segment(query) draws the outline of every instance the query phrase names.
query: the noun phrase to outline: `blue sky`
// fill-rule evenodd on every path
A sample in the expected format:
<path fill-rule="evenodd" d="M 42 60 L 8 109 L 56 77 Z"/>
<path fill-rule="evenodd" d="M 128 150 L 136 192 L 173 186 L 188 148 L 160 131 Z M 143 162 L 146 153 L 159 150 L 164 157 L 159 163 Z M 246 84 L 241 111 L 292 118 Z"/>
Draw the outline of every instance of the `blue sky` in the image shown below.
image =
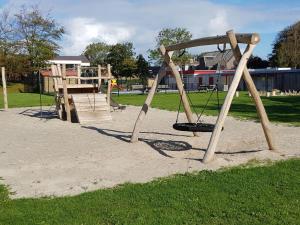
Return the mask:
<path fill-rule="evenodd" d="M 2 9 L 8 9 L 14 13 L 21 4 L 33 4 L 37 3 L 46 11 L 50 10 L 51 15 L 62 25 L 65 26 L 67 32 L 62 42 L 62 49 L 61 53 L 65 55 L 76 55 L 81 54 L 87 44 L 98 41 L 103 41 L 113 44 L 117 42 L 129 41 L 133 42 L 137 53 L 146 54 L 148 49 L 154 48 L 155 44 L 155 38 L 160 29 L 168 27 L 184 27 L 191 31 L 194 38 L 215 35 L 223 35 L 228 29 L 233 29 L 237 32 L 258 32 L 261 36 L 261 42 L 255 49 L 254 53 L 265 59 L 272 49 L 272 45 L 277 33 L 285 27 L 299 20 L 300 20 L 300 1 L 292 0 L 278 1 L 280 0 L 254 0 L 250 1 L 234 0 L 151 0 L 91 0 L 87 1 L 81 0 L 8 0 L 0 0 L 0 5 Z M 199 53 L 202 51 L 215 50 L 216 46 L 192 49 L 192 53 Z"/>

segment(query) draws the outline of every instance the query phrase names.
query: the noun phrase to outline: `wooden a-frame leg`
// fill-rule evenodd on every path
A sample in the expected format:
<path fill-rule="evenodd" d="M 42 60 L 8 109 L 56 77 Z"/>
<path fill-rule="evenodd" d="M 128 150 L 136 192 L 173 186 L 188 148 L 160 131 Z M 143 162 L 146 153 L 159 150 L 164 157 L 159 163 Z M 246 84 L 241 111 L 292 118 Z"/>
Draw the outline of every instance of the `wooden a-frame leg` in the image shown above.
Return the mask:
<path fill-rule="evenodd" d="M 263 130 L 270 150 L 276 150 L 276 147 L 270 126 L 269 120 L 263 104 L 255 85 L 247 68 L 247 66 L 245 66 L 243 73 L 243 78 L 251 95 L 253 98 L 256 108 L 258 115 L 260 119 Z M 241 59 L 242 55 L 239 47 L 237 41 L 236 37 L 233 31 L 231 30 L 227 32 L 227 35 L 230 41 L 230 44 L 235 58 L 238 62 Z"/>
<path fill-rule="evenodd" d="M 156 77 L 150 90 L 146 99 L 144 103 L 137 119 L 135 123 L 134 129 L 132 133 L 131 140 L 132 144 L 133 143 L 138 141 L 138 136 L 140 132 L 140 128 L 143 120 L 145 117 L 147 113 L 154 96 L 155 93 L 157 89 L 158 85 L 162 79 L 166 74 L 166 67 L 164 63 L 163 64 L 160 69 L 157 76 Z"/>
<path fill-rule="evenodd" d="M 58 67 L 59 76 L 60 74 L 62 77 L 63 90 L 64 102 L 65 109 L 67 117 L 67 121 L 70 122 L 71 122 L 71 115 L 69 101 L 67 86 L 66 75 L 66 64 L 62 64 L 62 70 L 59 64 Z"/>
<path fill-rule="evenodd" d="M 206 152 L 203 159 L 203 162 L 206 163 L 212 160 L 215 152 L 216 147 L 220 137 L 221 131 L 225 121 L 226 117 L 228 114 L 233 98 L 237 88 L 242 76 L 243 72 L 248 60 L 252 53 L 255 46 L 255 45 L 250 44 L 245 51 L 239 63 L 237 68 L 233 79 L 229 89 L 220 113 L 217 120 L 215 127 L 210 139 L 207 151 Z"/>
<path fill-rule="evenodd" d="M 187 118 L 189 123 L 193 123 L 195 122 L 193 116 L 186 93 L 184 89 L 184 85 L 183 84 L 179 73 L 174 63 L 171 58 L 170 53 L 171 52 L 166 52 L 166 50 L 164 46 L 163 45 L 160 47 L 160 51 L 166 63 L 171 70 L 175 78 L 177 86 L 179 93 L 181 96 L 182 101 L 185 112 Z M 196 132 L 193 132 L 194 136 L 198 136 L 200 135 Z"/>

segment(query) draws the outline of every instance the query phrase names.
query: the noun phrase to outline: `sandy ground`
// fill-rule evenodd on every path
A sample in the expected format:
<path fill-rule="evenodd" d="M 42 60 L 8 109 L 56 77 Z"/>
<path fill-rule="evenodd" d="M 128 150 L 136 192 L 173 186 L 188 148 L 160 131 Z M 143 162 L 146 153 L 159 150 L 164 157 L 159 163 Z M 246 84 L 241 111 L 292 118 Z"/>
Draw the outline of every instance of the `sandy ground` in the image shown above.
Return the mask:
<path fill-rule="evenodd" d="M 0 110 L 0 176 L 3 180 L 1 182 L 9 186 L 14 193 L 13 198 L 28 197 L 73 195 L 88 191 L 109 187 L 128 182 L 146 182 L 158 177 L 166 176 L 177 173 L 182 173 L 207 169 L 214 170 L 226 166 L 232 166 L 244 163 L 252 159 L 269 159 L 274 160 L 300 156 L 300 128 L 280 125 L 272 125 L 280 153 L 268 151 L 260 124 L 248 121 L 240 121 L 229 117 L 226 121 L 217 150 L 215 160 L 208 164 L 201 163 L 211 133 L 203 133 L 199 138 L 193 137 L 190 133 L 173 130 L 172 125 L 176 117 L 176 113 L 155 109 L 150 109 L 143 125 L 140 142 L 133 144 L 129 142 L 131 132 L 140 109 L 139 107 L 128 107 L 124 112 L 112 112 L 113 121 L 95 125 L 84 126 L 59 120 L 55 118 L 46 120 L 37 117 L 37 109 L 11 109 L 5 112 Z M 215 117 L 206 117 L 204 121 L 215 121 Z M 185 115 L 181 114 L 182 123 Z"/>

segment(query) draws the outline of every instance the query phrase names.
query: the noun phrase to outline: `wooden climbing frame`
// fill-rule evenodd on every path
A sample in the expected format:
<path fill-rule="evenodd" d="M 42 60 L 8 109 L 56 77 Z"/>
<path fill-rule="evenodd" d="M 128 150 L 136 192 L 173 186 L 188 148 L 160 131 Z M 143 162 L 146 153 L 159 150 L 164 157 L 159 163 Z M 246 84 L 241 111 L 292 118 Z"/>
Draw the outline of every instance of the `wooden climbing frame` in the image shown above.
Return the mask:
<path fill-rule="evenodd" d="M 253 33 L 235 34 L 233 30 L 228 31 L 226 35 L 202 38 L 189 41 L 165 47 L 166 46 L 161 45 L 159 50 L 164 60 L 157 76 L 156 77 L 143 106 L 135 123 L 131 138 L 131 142 L 137 142 L 142 122 L 146 115 L 155 93 L 158 85 L 166 73 L 168 67 L 175 78 L 179 94 L 181 95 L 182 101 L 187 119 L 190 123 L 194 123 L 191 109 L 186 95 L 180 75 L 172 59 L 172 55 L 173 51 L 183 49 L 207 45 L 217 45 L 229 43 L 234 54 L 236 61 L 239 62 L 236 71 L 217 120 L 216 124 L 211 136 L 208 147 L 202 162 L 206 163 L 212 160 L 217 146 L 224 123 L 229 111 L 233 98 L 238 86 L 239 82 L 243 78 L 252 97 L 256 106 L 257 113 L 258 113 L 267 143 L 270 150 L 274 150 L 276 149 L 270 126 L 269 120 L 262 102 L 251 76 L 247 68 L 247 62 L 260 38 L 257 33 Z M 247 46 L 243 54 L 241 52 L 238 43 L 247 44 Z M 194 136 L 199 136 L 199 133 L 194 133 Z"/>
<path fill-rule="evenodd" d="M 69 102 L 71 98 L 69 96 L 69 91 L 76 88 L 76 92 L 82 93 L 91 92 L 95 93 L 95 88 L 98 93 L 101 89 L 101 80 L 108 80 L 107 99 L 107 104 L 110 105 L 110 99 L 111 89 L 110 85 L 112 77 L 111 66 L 108 64 L 106 68 L 99 65 L 96 67 L 84 67 L 78 66 L 77 70 L 77 76 L 66 76 L 66 64 L 58 64 L 56 65 L 51 65 L 52 77 L 54 81 L 54 87 L 56 106 L 56 110 L 60 119 L 62 119 L 62 108 L 61 95 L 63 98 L 63 102 L 67 117 L 67 121 L 71 122 L 71 111 Z M 81 77 L 81 71 L 84 69 L 98 69 L 98 77 Z M 82 80 L 98 80 L 98 87 L 96 87 L 92 84 L 82 84 Z M 68 84 L 67 80 L 72 79 L 77 80 L 76 84 Z"/>

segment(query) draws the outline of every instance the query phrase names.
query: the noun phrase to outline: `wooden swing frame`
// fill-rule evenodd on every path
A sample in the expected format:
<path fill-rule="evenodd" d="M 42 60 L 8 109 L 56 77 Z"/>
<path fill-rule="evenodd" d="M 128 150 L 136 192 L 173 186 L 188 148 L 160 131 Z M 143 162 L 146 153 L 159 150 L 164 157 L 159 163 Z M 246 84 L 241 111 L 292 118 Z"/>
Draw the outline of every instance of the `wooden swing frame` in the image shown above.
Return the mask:
<path fill-rule="evenodd" d="M 207 150 L 202 161 L 205 163 L 210 162 L 213 158 L 225 120 L 228 114 L 233 98 L 238 86 L 239 82 L 243 78 L 254 101 L 256 108 L 264 133 L 266 140 L 268 144 L 269 150 L 276 150 L 276 149 L 272 133 L 269 120 L 263 104 L 252 78 L 247 68 L 247 62 L 260 38 L 257 33 L 245 33 L 235 34 L 233 30 L 226 31 L 226 35 L 202 38 L 189 41 L 165 47 L 164 44 L 160 46 L 159 50 L 164 60 L 145 101 L 137 119 L 132 133 L 131 140 L 132 143 L 137 142 L 142 122 L 146 115 L 159 83 L 166 74 L 167 67 L 169 68 L 174 76 L 176 81 L 178 91 L 181 96 L 186 116 L 189 123 L 195 122 L 193 119 L 192 113 L 180 75 L 174 63 L 171 58 L 173 53 L 173 51 L 188 48 L 209 45 L 216 45 L 229 43 L 233 52 L 235 58 L 238 63 L 233 79 L 223 104 L 214 129 L 211 136 Z M 247 46 L 243 54 L 241 52 L 238 43 L 247 44 Z M 199 133 L 194 132 L 194 136 L 199 136 Z"/>

